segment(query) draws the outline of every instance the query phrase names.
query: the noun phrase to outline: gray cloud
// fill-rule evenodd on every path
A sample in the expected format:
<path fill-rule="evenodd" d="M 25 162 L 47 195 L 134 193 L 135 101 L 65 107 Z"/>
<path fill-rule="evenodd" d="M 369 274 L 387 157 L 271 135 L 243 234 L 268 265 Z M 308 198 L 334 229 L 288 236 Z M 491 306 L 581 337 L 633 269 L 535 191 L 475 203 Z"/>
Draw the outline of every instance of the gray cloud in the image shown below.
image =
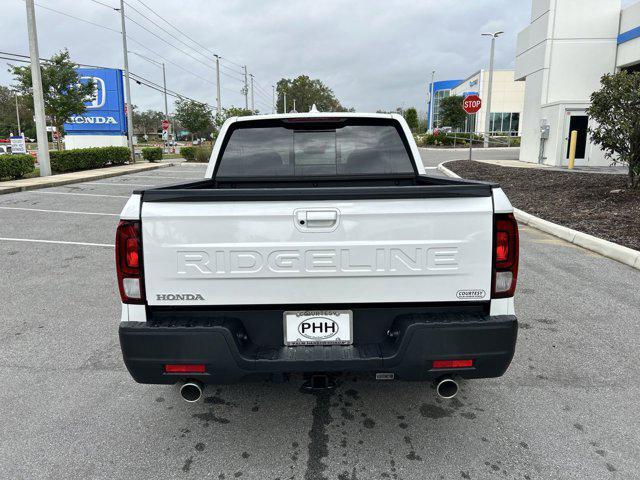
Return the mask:
<path fill-rule="evenodd" d="M 142 0 L 194 39 L 226 58 L 247 65 L 267 94 L 256 95 L 257 107 L 264 111 L 270 107 L 271 86 L 281 78 L 305 74 L 322 79 L 332 88 L 343 104 L 364 111 L 412 105 L 423 111 L 427 86 L 434 68 L 439 79 L 462 78 L 488 65 L 489 40 L 479 36 L 482 31 L 500 29 L 507 33 L 497 43 L 496 68 L 512 68 L 514 61 L 516 34 L 529 23 L 530 3 L 524 0 L 349 0 L 234 0 L 196 1 Z M 121 39 L 118 34 L 36 7 L 41 55 L 45 57 L 67 47 L 76 62 L 117 67 L 122 67 Z M 211 55 L 197 47 L 198 54 L 162 32 L 157 33 L 203 61 L 198 62 L 162 42 L 136 25 L 128 23 L 128 34 L 167 59 L 214 83 L 214 68 L 200 54 Z M 19 0 L 7 0 L 3 10 L 2 51 L 28 54 L 24 3 Z M 119 30 L 119 13 L 87 0 L 38 0 L 39 4 Z M 169 88 L 210 104 L 215 104 L 215 86 L 168 63 L 167 72 Z M 133 103 L 144 108 L 162 109 L 161 94 L 136 84 L 133 89 Z M 222 76 L 224 106 L 244 104 L 239 80 Z M 160 69 L 133 55 L 130 60 L 132 71 L 160 83 Z M 155 17 L 136 0 L 126 1 L 150 18 Z M 131 41 L 129 49 L 151 57 L 155 55 Z M 0 83 L 10 84 L 11 76 L 2 68 Z M 237 76 L 237 66 L 226 62 L 228 75 Z M 136 12 L 129 10 L 131 17 L 153 29 Z M 99 0 L 116 7 L 118 0 Z"/>

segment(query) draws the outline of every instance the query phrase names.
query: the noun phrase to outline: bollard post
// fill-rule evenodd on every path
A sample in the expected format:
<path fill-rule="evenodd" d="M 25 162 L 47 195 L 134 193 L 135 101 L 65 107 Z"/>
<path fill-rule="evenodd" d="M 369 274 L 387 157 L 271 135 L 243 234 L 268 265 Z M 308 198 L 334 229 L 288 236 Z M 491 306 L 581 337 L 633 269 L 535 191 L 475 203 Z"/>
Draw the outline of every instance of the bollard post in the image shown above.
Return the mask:
<path fill-rule="evenodd" d="M 569 162 L 568 168 L 573 170 L 575 161 L 577 145 L 578 132 L 574 130 L 574 131 L 571 132 L 570 139 Z"/>

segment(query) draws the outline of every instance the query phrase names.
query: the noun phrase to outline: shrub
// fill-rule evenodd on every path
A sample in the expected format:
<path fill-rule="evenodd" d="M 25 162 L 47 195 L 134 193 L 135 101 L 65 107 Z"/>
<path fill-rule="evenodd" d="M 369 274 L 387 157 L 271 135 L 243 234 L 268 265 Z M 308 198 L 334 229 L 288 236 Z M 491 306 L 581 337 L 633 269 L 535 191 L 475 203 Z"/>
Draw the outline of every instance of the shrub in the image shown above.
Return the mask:
<path fill-rule="evenodd" d="M 163 156 L 163 149 L 160 147 L 147 147 L 142 149 L 142 155 L 145 160 L 152 162 L 158 161 L 162 160 Z"/>
<path fill-rule="evenodd" d="M 211 157 L 212 149 L 207 147 L 198 147 L 200 148 L 196 148 L 195 155 L 195 161 L 198 162 L 203 163 L 207 163 Z"/>
<path fill-rule="evenodd" d="M 180 154 L 182 158 L 183 158 L 187 161 L 195 161 L 196 151 L 196 147 L 181 147 L 180 150 Z"/>
<path fill-rule="evenodd" d="M 35 158 L 28 154 L 5 154 L 0 156 L 0 178 L 18 179 L 22 177 L 26 174 L 34 171 Z"/>
<path fill-rule="evenodd" d="M 90 169 L 103 167 L 109 165 L 120 165 L 125 163 L 130 160 L 130 150 L 126 147 L 99 147 L 95 148 L 76 149 L 61 151 L 50 151 L 51 167 L 53 171 L 59 173 Z"/>

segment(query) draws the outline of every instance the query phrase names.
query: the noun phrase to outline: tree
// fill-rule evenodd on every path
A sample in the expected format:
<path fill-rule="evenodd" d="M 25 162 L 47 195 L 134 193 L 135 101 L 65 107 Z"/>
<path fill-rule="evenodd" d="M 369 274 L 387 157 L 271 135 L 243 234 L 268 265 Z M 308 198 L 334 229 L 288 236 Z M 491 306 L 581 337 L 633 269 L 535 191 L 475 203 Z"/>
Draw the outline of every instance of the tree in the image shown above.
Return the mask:
<path fill-rule="evenodd" d="M 467 117 L 467 113 L 463 110 L 462 105 L 464 100 L 462 96 L 450 96 L 441 100 L 439 105 L 440 113 L 440 119 L 438 127 L 447 126 L 451 127 L 455 130 L 460 130 L 464 129 Z"/>
<path fill-rule="evenodd" d="M 207 104 L 185 99 L 180 99 L 176 101 L 176 109 L 175 118 L 191 135 L 192 141 L 195 134 L 203 134 L 212 127 L 213 123 L 212 111 L 211 107 Z"/>
<path fill-rule="evenodd" d="M 165 116 L 163 112 L 151 110 L 151 109 L 141 112 L 137 111 L 135 104 L 132 108 L 134 130 L 134 134 L 140 134 L 144 135 L 148 133 L 158 133 L 161 127 L 161 123 Z"/>
<path fill-rule="evenodd" d="M 591 105 L 587 110 L 587 114 L 593 122 L 589 128 L 592 142 L 598 145 L 604 150 L 606 158 L 610 160 L 615 164 L 628 164 L 628 184 L 630 188 L 640 189 L 640 73 L 629 73 L 624 71 L 614 74 L 608 74 L 602 77 L 600 90 L 591 95 Z"/>
<path fill-rule="evenodd" d="M 237 117 L 249 116 L 254 115 L 258 113 L 258 111 L 253 111 L 244 108 L 231 106 L 231 107 L 224 109 L 221 113 L 216 115 L 215 121 L 216 127 L 220 128 L 228 118 Z"/>
<path fill-rule="evenodd" d="M 77 65 L 70 60 L 70 56 L 68 50 L 62 50 L 43 65 L 41 69 L 43 90 L 44 94 L 45 114 L 50 118 L 51 124 L 55 127 L 61 136 L 64 132 L 63 125 L 73 116 L 83 113 L 86 109 L 85 102 L 87 98 L 93 95 L 95 86 L 93 80 L 81 82 L 76 70 Z M 24 97 L 29 106 L 33 105 L 31 66 L 10 66 L 9 70 L 13 75 L 16 82 L 15 87 L 19 94 Z M 58 140 L 58 150 L 62 147 L 59 139 Z"/>
<path fill-rule="evenodd" d="M 18 135 L 18 124 L 16 114 L 16 93 L 6 86 L 0 86 L 0 137 L 6 138 L 12 133 Z M 29 109 L 25 102 L 24 98 L 18 96 L 18 107 L 20 118 L 20 126 L 26 137 L 31 138 L 35 137 L 35 124 L 33 120 L 33 111 Z"/>
<path fill-rule="evenodd" d="M 277 84 L 277 111 L 282 112 L 284 108 L 284 96 L 286 93 L 287 101 L 287 111 L 291 111 L 295 100 L 296 111 L 301 112 L 308 112 L 315 103 L 318 110 L 324 112 L 329 112 L 348 111 L 340 103 L 335 96 L 332 90 L 321 81 L 317 79 L 311 79 L 309 76 L 301 75 L 294 79 L 281 79 Z"/>
<path fill-rule="evenodd" d="M 412 132 L 416 132 L 418 128 L 418 117 L 417 110 L 413 107 L 409 107 L 411 108 L 406 109 L 404 113 L 404 118 Z"/>

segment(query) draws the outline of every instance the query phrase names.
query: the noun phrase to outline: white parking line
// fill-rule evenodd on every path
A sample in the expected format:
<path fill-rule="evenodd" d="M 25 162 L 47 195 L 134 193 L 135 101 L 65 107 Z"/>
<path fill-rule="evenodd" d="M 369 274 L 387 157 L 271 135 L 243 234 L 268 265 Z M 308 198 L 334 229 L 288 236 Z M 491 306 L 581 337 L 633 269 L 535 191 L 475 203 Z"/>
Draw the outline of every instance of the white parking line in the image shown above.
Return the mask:
<path fill-rule="evenodd" d="M 120 186 L 145 187 L 156 187 L 159 185 L 145 184 L 131 184 L 124 182 L 119 183 L 101 182 L 85 182 L 81 184 L 84 185 L 99 185 Z"/>
<path fill-rule="evenodd" d="M 70 211 L 57 210 L 39 209 L 32 208 L 14 207 L 6 207 L 0 206 L 0 209 L 5 210 L 33 211 L 38 212 L 56 213 L 71 214 L 89 215 L 106 216 L 120 216 L 116 213 L 104 213 L 92 212 Z"/>
<path fill-rule="evenodd" d="M 88 196 L 100 197 L 121 198 L 129 198 L 129 196 L 115 195 L 93 194 L 84 193 L 66 192 L 53 192 L 38 190 L 34 191 L 28 191 L 31 193 L 47 194 L 62 195 Z"/>
<path fill-rule="evenodd" d="M 0 237 L 0 241 L 26 242 L 35 243 L 58 244 L 69 245 L 92 246 L 113 248 L 116 246 L 112 244 L 87 243 L 85 242 L 60 241 L 48 240 L 32 239 L 12 238 Z"/>
<path fill-rule="evenodd" d="M 152 175 L 136 174 L 132 174 L 130 175 L 134 178 L 140 177 L 155 178 L 165 178 L 169 179 L 190 180 L 203 180 L 206 178 L 202 177 L 186 177 L 166 176 Z"/>

